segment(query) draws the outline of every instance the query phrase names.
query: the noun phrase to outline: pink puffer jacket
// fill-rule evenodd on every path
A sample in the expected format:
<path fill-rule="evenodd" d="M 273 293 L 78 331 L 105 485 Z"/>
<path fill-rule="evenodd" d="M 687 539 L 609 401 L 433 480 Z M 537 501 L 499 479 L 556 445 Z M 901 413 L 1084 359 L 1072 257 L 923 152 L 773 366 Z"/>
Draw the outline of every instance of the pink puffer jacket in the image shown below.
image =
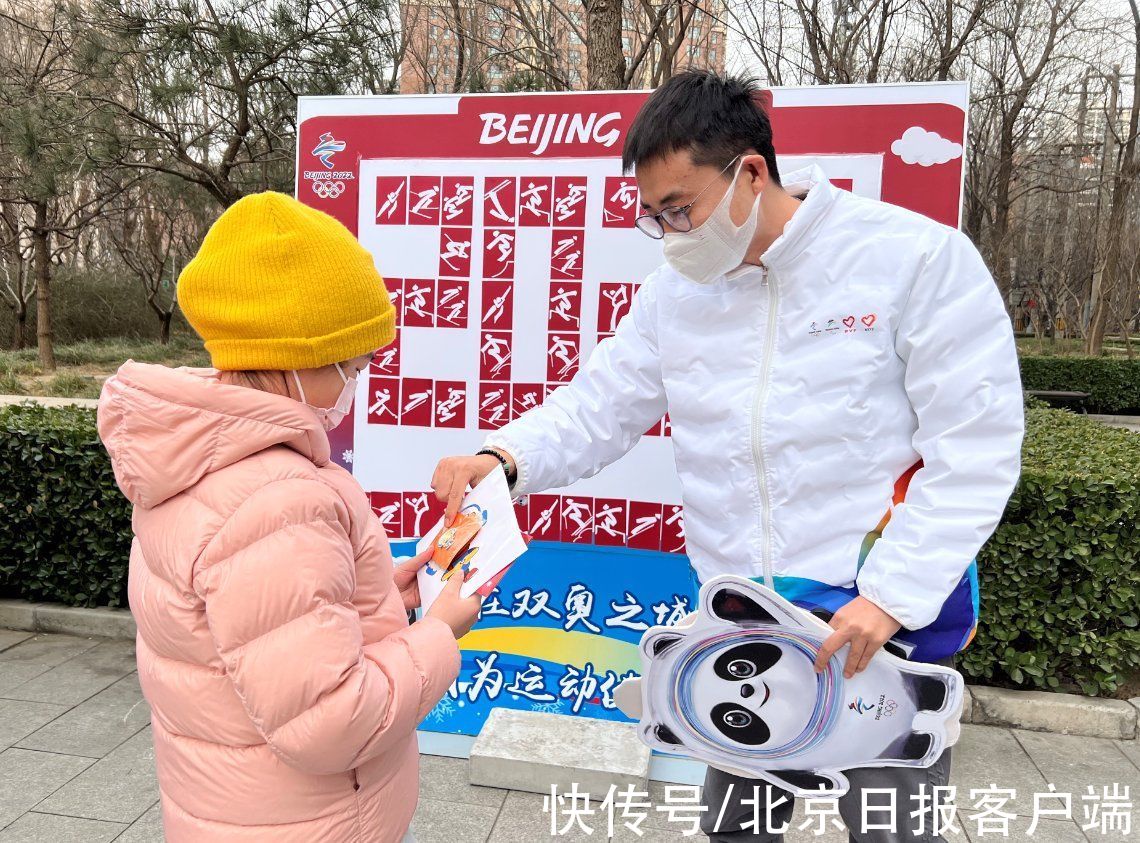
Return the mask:
<path fill-rule="evenodd" d="M 128 362 L 106 383 L 99 405 L 99 430 L 122 490 L 134 505 L 128 600 L 138 625 L 137 656 L 141 687 L 150 704 L 166 835 L 169 841 L 399 841 L 410 824 L 418 794 L 418 754 L 414 729 L 457 676 L 459 651 L 449 626 L 431 617 L 409 626 L 393 577 L 388 541 L 355 479 L 330 461 L 328 438 L 312 411 L 292 399 L 220 383 L 212 370 L 174 369 Z"/>

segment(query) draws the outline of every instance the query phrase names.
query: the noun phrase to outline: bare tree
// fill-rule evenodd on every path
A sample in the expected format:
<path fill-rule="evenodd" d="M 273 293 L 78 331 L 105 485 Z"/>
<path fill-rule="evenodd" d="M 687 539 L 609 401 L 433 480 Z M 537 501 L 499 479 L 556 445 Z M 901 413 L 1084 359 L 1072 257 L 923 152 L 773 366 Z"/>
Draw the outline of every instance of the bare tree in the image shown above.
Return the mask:
<path fill-rule="evenodd" d="M 393 90 L 397 62 L 405 45 L 394 30 L 397 14 L 392 3 L 360 0 L 303 0 L 287 3 L 258 0 L 99 0 L 90 13 L 86 50 L 113 69 L 101 90 L 91 96 L 93 102 L 118 118 L 120 143 L 110 164 L 171 175 L 201 187 L 224 208 L 251 191 L 290 188 L 295 136 L 295 102 L 299 93 L 362 93 L 361 82 L 385 92 Z"/>
<path fill-rule="evenodd" d="M 194 253 L 207 226 L 207 214 L 193 195 L 167 180 L 152 179 L 123 194 L 103 220 L 103 226 L 113 249 L 125 266 L 139 279 L 147 305 L 158 319 L 160 344 L 169 343 L 172 319 L 177 308 L 176 282 L 181 269 Z"/>
<path fill-rule="evenodd" d="M 25 335 L 29 314 L 29 304 L 35 294 L 35 281 L 31 271 L 31 256 L 20 206 L 13 203 L 2 203 L 0 207 L 0 272 L 3 276 L 3 285 L 0 289 L 5 304 L 12 310 L 14 323 L 11 344 L 13 350 L 23 349 L 25 343 Z"/>
<path fill-rule="evenodd" d="M 27 214 L 25 229 L 30 246 L 36 301 L 37 342 L 41 367 L 49 371 L 55 368 L 52 322 L 52 256 L 73 242 L 119 189 L 91 166 L 90 152 L 102 143 L 101 114 L 80 94 L 92 81 L 100 68 L 82 64 L 74 51 L 79 29 L 76 8 L 64 2 L 42 4 L 10 0 L 0 7 L 0 150 L 0 203 L 24 207 Z"/>
<path fill-rule="evenodd" d="M 1137 219 L 1130 202 L 1132 191 L 1140 172 L 1140 159 L 1137 148 L 1138 123 L 1140 119 L 1140 10 L 1136 0 L 1129 0 L 1133 23 L 1134 53 L 1132 80 L 1132 97 L 1127 125 L 1120 136 L 1107 135 L 1118 149 L 1115 159 L 1115 173 L 1112 179 L 1108 220 L 1105 228 L 1103 257 L 1094 275 L 1090 296 L 1091 316 L 1086 339 L 1086 352 L 1099 355 L 1102 347 L 1112 294 L 1118 287 L 1130 292 L 1133 288 L 1127 258 L 1122 252 L 1126 225 L 1131 221 L 1134 232 Z M 1111 129 L 1115 127 L 1117 97 L 1121 79 L 1120 68 L 1115 67 L 1109 82 L 1112 90 L 1106 124 Z M 1121 326 L 1127 337 L 1127 321 Z M 1109 158 L 1106 142 L 1105 159 Z"/>

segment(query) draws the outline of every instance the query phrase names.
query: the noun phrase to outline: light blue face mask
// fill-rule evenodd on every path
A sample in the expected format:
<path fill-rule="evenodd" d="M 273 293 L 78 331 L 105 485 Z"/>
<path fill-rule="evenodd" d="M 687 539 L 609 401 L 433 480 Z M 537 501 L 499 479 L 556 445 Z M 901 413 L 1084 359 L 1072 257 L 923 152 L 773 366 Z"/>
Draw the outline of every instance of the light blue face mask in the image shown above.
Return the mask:
<path fill-rule="evenodd" d="M 357 382 L 356 376 L 348 377 L 338 362 L 335 366 L 342 379 L 344 385 L 334 405 L 330 408 L 318 407 L 308 403 L 297 370 L 292 372 L 296 384 L 301 397 L 301 402 L 312 409 L 318 416 L 324 429 L 330 431 L 337 427 L 348 415 L 351 410 L 356 390 Z"/>

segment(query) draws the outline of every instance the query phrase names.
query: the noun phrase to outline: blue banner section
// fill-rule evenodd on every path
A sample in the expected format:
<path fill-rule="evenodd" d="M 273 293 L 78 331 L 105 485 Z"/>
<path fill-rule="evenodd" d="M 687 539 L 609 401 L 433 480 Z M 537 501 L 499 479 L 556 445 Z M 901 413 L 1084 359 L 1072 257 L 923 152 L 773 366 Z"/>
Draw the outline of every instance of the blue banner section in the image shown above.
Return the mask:
<path fill-rule="evenodd" d="M 425 730 L 475 736 L 493 707 L 505 707 L 622 721 L 628 720 L 614 705 L 613 691 L 626 676 L 641 672 L 637 643 L 649 626 L 674 624 L 695 608 L 695 592 L 687 556 L 612 547 L 537 542 L 517 561 L 484 604 L 480 621 L 461 641 L 462 665 L 458 679 L 420 727 Z M 397 556 L 414 554 L 414 544 L 404 543 L 392 546 Z"/>

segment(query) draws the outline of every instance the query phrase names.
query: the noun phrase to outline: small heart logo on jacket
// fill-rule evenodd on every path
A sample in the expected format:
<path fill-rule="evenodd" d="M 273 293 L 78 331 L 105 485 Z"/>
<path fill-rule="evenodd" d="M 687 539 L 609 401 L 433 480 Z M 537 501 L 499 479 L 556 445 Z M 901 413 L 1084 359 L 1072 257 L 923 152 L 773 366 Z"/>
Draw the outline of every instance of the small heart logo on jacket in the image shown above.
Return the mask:
<path fill-rule="evenodd" d="M 861 322 L 867 327 L 871 327 L 875 323 L 876 319 L 876 314 L 872 313 L 861 317 Z"/>
<path fill-rule="evenodd" d="M 842 319 L 843 323 L 847 328 L 851 328 L 855 322 L 855 316 L 849 316 Z"/>

